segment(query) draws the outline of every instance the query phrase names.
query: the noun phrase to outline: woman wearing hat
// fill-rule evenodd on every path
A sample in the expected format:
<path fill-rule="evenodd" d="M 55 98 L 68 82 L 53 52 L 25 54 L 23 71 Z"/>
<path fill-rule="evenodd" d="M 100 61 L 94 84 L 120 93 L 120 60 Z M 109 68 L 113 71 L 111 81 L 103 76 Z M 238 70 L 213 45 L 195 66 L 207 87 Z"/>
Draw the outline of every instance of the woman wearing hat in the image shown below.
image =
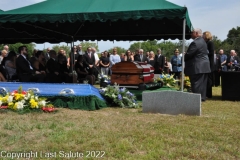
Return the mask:
<path fill-rule="evenodd" d="M 171 58 L 172 70 L 173 75 L 174 73 L 174 77 L 175 79 L 180 78 L 180 74 L 182 71 L 182 58 L 183 57 L 179 56 L 179 51 L 177 48 L 174 52 L 175 55 Z"/>

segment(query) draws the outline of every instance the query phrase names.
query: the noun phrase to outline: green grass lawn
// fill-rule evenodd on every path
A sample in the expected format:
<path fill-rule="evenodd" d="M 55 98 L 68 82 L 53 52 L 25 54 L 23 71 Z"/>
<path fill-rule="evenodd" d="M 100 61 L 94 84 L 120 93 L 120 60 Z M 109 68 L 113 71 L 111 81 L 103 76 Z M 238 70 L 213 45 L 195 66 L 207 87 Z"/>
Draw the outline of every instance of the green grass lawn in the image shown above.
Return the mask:
<path fill-rule="evenodd" d="M 95 111 L 72 110 L 68 109 L 60 108 L 57 113 L 30 113 L 21 115 L 11 111 L 0 113 L 0 152 L 2 156 L 9 155 L 17 152 L 22 153 L 37 152 L 37 159 L 48 159 L 48 156 L 52 156 L 52 159 L 62 159 L 63 155 L 73 157 L 77 153 L 83 153 L 83 159 L 97 159 L 96 157 L 103 159 L 131 159 L 135 160 L 139 159 L 143 160 L 168 159 L 240 159 L 240 102 L 226 101 L 221 100 L 221 87 L 213 87 L 213 98 L 208 100 L 202 104 L 202 116 L 191 116 L 181 115 L 175 116 L 159 114 L 148 114 L 142 113 L 142 109 L 107 108 Z M 8 159 L 1 156 L 0 159 Z M 71 156 L 70 151 L 73 153 Z"/>

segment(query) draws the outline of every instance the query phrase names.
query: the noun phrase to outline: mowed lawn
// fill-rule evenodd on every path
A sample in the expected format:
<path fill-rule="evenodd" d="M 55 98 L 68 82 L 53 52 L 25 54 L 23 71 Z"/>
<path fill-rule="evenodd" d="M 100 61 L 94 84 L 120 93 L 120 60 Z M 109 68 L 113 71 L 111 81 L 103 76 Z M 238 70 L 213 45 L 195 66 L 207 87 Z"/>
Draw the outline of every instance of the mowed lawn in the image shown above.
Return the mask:
<path fill-rule="evenodd" d="M 2 156 L 10 155 L 17 152 L 21 153 L 36 152 L 38 157 L 31 157 L 31 159 L 46 159 L 51 156 L 54 159 L 64 159 L 68 156 L 73 159 L 78 156 L 76 159 L 134 159 L 149 160 L 162 159 L 240 159 L 240 102 L 226 101 L 221 100 L 221 87 L 213 87 L 213 94 L 214 98 L 208 100 L 202 104 L 202 116 L 191 116 L 181 115 L 175 116 L 159 114 L 148 114 L 142 113 L 142 109 L 111 108 L 107 108 L 95 111 L 91 111 L 73 110 L 60 108 L 57 113 L 30 113 L 21 115 L 11 111 L 0 113 L 0 147 L 1 155 L 0 159 L 8 159 Z M 81 153 L 82 157 L 79 157 Z"/>

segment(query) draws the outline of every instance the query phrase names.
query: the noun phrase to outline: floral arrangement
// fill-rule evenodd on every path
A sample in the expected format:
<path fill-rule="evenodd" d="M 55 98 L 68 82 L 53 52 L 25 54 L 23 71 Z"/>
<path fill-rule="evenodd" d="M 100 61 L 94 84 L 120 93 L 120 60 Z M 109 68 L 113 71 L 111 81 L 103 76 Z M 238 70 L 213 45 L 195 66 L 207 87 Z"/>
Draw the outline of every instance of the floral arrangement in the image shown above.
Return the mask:
<path fill-rule="evenodd" d="M 162 81 L 163 83 L 163 85 L 170 87 L 174 87 L 176 84 L 177 80 L 176 80 L 172 77 L 175 75 L 163 74 L 165 73 L 162 74 L 157 78 L 153 81 Z"/>
<path fill-rule="evenodd" d="M 186 76 L 184 78 L 184 88 L 190 88 L 191 87 L 191 83 L 189 78 L 190 77 Z"/>
<path fill-rule="evenodd" d="M 104 82 L 108 84 L 110 84 L 111 80 L 111 77 L 102 73 L 101 72 L 98 76 L 100 82 Z"/>
<path fill-rule="evenodd" d="M 51 112 L 55 110 L 53 106 L 51 104 L 47 104 L 47 102 L 45 98 L 39 98 L 36 94 L 35 96 L 33 91 L 23 91 L 21 85 L 18 89 L 10 93 L 6 93 L 6 95 L 2 96 L 0 96 L 0 108 L 3 109 L 9 109 L 17 111 L 30 110 L 34 110 L 32 109 L 38 110 L 36 109 L 41 110 L 47 112 Z"/>
<path fill-rule="evenodd" d="M 184 79 L 184 86 L 183 87 L 187 89 L 188 92 L 191 92 L 191 84 L 190 80 L 188 76 L 185 76 Z M 180 84 L 181 82 L 181 77 L 180 79 Z"/>
<path fill-rule="evenodd" d="M 113 86 L 109 85 L 107 87 L 103 88 L 100 89 L 100 92 L 107 101 L 112 101 L 110 102 L 121 107 L 132 108 L 138 108 L 140 107 L 136 100 L 136 99 L 135 95 L 128 91 L 126 88 L 122 87 L 121 87 L 115 83 Z"/>

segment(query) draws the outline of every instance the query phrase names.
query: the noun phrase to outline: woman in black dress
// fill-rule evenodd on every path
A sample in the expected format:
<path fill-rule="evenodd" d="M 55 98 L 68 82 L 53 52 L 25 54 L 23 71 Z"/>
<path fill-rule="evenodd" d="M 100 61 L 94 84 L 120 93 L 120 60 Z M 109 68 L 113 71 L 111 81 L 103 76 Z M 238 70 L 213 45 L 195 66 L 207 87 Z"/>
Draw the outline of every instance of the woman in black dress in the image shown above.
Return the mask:
<path fill-rule="evenodd" d="M 214 43 L 212 41 L 212 36 L 210 32 L 208 31 L 207 31 L 203 33 L 203 37 L 207 44 L 208 54 L 209 52 L 208 56 L 210 63 L 211 74 L 210 72 L 208 75 L 207 86 L 206 97 L 211 98 L 212 98 L 212 86 L 213 82 L 214 70 Z"/>
<path fill-rule="evenodd" d="M 77 61 L 78 56 L 79 56 L 77 48 L 78 47 L 74 45 L 72 49 L 71 50 L 68 60 L 68 65 L 66 66 L 69 66 L 69 69 L 71 73 L 73 69 L 74 71 L 74 66 Z"/>
<path fill-rule="evenodd" d="M 155 55 L 153 51 L 150 51 L 148 59 L 148 63 L 152 66 L 154 67 L 155 63 Z"/>
<path fill-rule="evenodd" d="M 125 56 L 126 54 L 125 59 L 125 61 L 133 62 L 134 61 L 134 57 L 129 49 L 128 51 L 127 49 Z"/>

